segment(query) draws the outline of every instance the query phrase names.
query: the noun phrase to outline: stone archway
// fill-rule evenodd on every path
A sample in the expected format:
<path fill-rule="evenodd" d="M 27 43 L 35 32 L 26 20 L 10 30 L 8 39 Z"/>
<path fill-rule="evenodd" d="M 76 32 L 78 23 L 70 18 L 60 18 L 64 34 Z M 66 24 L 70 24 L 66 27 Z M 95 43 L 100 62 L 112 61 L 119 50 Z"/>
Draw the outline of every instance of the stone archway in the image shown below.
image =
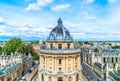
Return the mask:
<path fill-rule="evenodd" d="M 59 76 L 58 81 L 63 81 L 61 76 L 60 78 Z"/>

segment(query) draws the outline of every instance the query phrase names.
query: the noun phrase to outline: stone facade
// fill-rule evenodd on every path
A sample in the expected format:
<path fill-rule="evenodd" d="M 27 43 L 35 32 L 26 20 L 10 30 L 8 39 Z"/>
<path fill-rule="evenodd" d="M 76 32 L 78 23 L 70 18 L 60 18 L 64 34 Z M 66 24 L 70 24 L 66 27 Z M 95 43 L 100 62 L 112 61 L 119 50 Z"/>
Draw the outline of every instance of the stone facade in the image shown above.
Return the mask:
<path fill-rule="evenodd" d="M 106 49 L 102 50 L 99 52 L 94 52 L 92 49 L 88 48 L 84 48 L 82 56 L 83 56 L 83 60 L 84 64 L 85 64 L 91 68 L 99 77 L 107 81 L 115 81 L 111 79 L 110 80 L 111 75 L 115 75 L 115 73 L 112 73 L 115 71 L 116 67 L 116 63 L 117 64 L 119 68 L 120 66 L 120 50 L 118 49 Z M 111 72 L 112 70 L 113 72 Z"/>
<path fill-rule="evenodd" d="M 0 63 L 1 67 L 0 68 L 0 81 L 18 81 L 28 70 L 29 69 L 32 67 L 32 56 L 31 55 L 27 56 L 22 55 L 24 54 L 18 53 L 14 53 L 13 55 L 13 53 L 10 55 L 6 55 L 2 54 L 0 57 L 0 61 L 1 59 Z"/>
<path fill-rule="evenodd" d="M 57 27 L 54 28 L 50 33 L 50 35 L 47 40 L 46 46 L 42 47 L 41 45 L 40 50 L 40 55 L 39 53 L 40 60 L 39 71 L 38 73 L 39 77 L 39 81 L 81 81 L 82 79 L 82 72 L 80 62 L 80 49 L 75 47 L 73 41 L 72 37 L 70 35 L 69 31 L 65 28 L 64 27 L 62 24 L 62 20 L 60 19 L 59 18 Z"/>

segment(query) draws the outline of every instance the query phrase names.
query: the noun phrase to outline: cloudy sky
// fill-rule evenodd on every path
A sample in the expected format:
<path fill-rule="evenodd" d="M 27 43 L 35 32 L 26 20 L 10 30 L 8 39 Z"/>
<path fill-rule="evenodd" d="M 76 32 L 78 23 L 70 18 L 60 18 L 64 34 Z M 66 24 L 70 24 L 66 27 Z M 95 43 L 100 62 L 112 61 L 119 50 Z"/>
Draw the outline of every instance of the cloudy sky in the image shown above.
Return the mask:
<path fill-rule="evenodd" d="M 64 26 L 69 30 L 74 39 L 79 40 L 120 40 L 120 0 L 0 0 L 0 40 L 5 40 L 10 38 L 8 37 L 20 37 L 24 40 L 44 39 L 47 38 L 48 35 L 52 28 L 53 28 L 57 25 L 57 21 L 59 17 L 61 17 L 63 21 Z"/>

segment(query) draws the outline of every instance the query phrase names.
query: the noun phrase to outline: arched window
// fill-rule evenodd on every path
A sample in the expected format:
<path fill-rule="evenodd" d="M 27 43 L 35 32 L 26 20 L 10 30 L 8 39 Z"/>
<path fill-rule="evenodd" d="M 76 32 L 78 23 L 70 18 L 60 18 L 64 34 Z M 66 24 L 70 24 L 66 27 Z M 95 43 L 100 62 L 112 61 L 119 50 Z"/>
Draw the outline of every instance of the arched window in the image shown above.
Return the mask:
<path fill-rule="evenodd" d="M 68 81 L 72 81 L 72 77 L 69 77 Z"/>
<path fill-rule="evenodd" d="M 59 76 L 58 81 L 62 81 L 62 77 L 60 77 Z"/>
<path fill-rule="evenodd" d="M 48 81 L 52 81 L 52 77 L 50 77 L 49 76 Z"/>

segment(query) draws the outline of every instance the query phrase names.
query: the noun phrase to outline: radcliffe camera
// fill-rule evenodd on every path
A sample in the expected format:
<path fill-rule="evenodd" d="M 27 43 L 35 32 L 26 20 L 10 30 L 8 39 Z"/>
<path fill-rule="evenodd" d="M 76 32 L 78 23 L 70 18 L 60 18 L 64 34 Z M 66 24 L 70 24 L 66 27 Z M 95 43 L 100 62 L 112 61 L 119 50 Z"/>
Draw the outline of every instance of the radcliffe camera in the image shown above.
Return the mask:
<path fill-rule="evenodd" d="M 120 5 L 120 0 L 0 0 L 0 81 L 120 81 L 120 9 L 119 11 Z"/>

